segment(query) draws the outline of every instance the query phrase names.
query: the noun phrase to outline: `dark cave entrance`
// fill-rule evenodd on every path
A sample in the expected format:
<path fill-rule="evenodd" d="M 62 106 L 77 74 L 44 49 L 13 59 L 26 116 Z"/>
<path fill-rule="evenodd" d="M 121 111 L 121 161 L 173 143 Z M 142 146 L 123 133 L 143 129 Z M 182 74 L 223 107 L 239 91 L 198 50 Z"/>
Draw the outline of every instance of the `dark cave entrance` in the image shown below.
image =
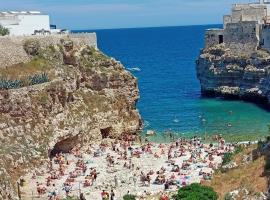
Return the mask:
<path fill-rule="evenodd" d="M 51 158 L 55 156 L 56 154 L 61 153 L 69 153 L 71 149 L 75 147 L 74 146 L 78 143 L 78 136 L 74 136 L 76 137 L 71 137 L 60 141 L 55 144 L 53 150 L 52 148 L 49 152 L 49 157 Z"/>
<path fill-rule="evenodd" d="M 111 134 L 112 130 L 112 127 L 107 127 L 109 128 L 101 129 L 100 130 L 102 136 L 102 139 L 108 138 Z"/>

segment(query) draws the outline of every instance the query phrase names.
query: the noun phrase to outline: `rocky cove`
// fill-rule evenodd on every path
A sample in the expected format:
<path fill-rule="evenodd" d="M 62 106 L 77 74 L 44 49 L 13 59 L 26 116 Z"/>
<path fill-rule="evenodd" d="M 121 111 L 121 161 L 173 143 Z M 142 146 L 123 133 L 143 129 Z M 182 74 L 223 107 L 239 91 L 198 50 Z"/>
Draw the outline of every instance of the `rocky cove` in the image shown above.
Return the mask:
<path fill-rule="evenodd" d="M 269 106 L 270 95 L 269 90 L 270 77 L 269 74 L 270 54 L 264 50 L 256 50 L 250 55 L 239 55 L 234 53 L 223 44 L 204 49 L 203 49 L 196 63 L 197 65 L 197 76 L 200 81 L 202 94 L 208 96 L 219 96 L 231 99 L 234 98 L 252 101 L 262 105 Z"/>
<path fill-rule="evenodd" d="M 58 152 L 68 152 L 77 144 L 87 144 L 107 138 L 119 138 L 127 134 L 134 135 L 142 128 L 142 120 L 136 107 L 136 103 L 139 97 L 139 92 L 136 78 L 124 68 L 122 64 L 114 59 L 106 56 L 96 48 L 96 42 L 90 43 L 86 36 L 79 38 L 73 36 L 63 35 L 48 38 L 40 36 L 21 38 L 4 37 L 0 39 L 5 45 L 1 45 L 1 50 L 5 55 L 2 60 L 0 80 L 1 84 L 0 99 L 0 199 L 13 199 L 17 196 L 16 183 L 19 178 L 33 168 L 37 168 L 46 159 Z M 6 58 L 12 58 L 11 65 L 7 62 Z"/>

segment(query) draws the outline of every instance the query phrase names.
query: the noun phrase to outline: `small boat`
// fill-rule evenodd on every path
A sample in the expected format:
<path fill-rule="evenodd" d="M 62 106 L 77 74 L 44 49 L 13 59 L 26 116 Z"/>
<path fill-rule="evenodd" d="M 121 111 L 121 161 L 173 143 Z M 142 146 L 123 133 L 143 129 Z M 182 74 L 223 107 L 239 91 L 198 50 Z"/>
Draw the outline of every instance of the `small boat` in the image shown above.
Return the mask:
<path fill-rule="evenodd" d="M 228 127 L 232 127 L 232 124 L 228 123 L 230 124 L 227 124 Z"/>
<path fill-rule="evenodd" d="M 131 68 L 126 68 L 130 71 L 137 71 L 138 72 L 142 70 L 138 67 L 133 67 Z"/>
<path fill-rule="evenodd" d="M 147 130 L 146 136 L 147 135 L 148 136 L 152 136 L 156 135 L 156 132 L 152 130 Z"/>

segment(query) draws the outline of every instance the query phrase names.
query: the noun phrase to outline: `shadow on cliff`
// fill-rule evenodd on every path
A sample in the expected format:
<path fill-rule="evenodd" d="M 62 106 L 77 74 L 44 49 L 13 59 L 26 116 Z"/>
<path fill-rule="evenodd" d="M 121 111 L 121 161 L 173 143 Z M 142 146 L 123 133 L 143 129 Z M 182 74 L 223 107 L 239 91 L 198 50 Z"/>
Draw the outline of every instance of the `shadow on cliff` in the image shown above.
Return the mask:
<path fill-rule="evenodd" d="M 268 101 L 267 97 L 251 96 L 241 96 L 241 97 L 234 95 L 225 95 L 212 92 L 204 92 L 201 94 L 201 98 L 204 99 L 211 99 L 215 98 L 224 100 L 225 101 L 240 101 L 252 103 L 259 107 L 260 108 L 268 111 L 269 113 L 270 111 L 270 105 Z"/>

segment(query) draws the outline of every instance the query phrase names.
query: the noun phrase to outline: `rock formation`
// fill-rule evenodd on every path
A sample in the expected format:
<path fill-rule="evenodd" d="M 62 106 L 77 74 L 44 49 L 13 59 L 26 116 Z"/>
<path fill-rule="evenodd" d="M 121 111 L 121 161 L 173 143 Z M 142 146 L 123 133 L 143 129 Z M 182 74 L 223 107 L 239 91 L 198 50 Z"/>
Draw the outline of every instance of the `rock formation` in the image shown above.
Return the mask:
<path fill-rule="evenodd" d="M 228 48 L 226 48 L 224 44 L 219 44 L 217 45 L 203 49 L 196 63 L 197 76 L 200 82 L 202 94 L 209 96 L 218 96 L 232 98 L 238 98 L 265 104 L 269 104 L 270 100 L 270 54 L 266 51 L 261 49 L 257 50 L 250 54 L 238 54 L 234 53 Z"/>
<path fill-rule="evenodd" d="M 125 134 L 136 134 L 142 125 L 140 116 L 136 107 L 136 103 L 139 97 L 139 93 L 136 78 L 126 71 L 121 63 L 105 55 L 93 47 L 81 44 L 75 44 L 69 37 L 65 37 L 57 44 L 46 46 L 38 44 L 38 41 L 26 41 L 22 47 L 28 55 L 27 62 L 14 65 L 1 69 L 0 81 L 4 82 L 0 91 L 0 199 L 14 199 L 16 195 L 16 181 L 31 168 L 38 167 L 43 160 L 60 151 L 67 152 L 77 144 L 85 144 L 105 138 L 118 138 Z M 37 76 L 42 73 L 43 78 Z M 16 79 L 17 86 L 13 84 Z"/>

